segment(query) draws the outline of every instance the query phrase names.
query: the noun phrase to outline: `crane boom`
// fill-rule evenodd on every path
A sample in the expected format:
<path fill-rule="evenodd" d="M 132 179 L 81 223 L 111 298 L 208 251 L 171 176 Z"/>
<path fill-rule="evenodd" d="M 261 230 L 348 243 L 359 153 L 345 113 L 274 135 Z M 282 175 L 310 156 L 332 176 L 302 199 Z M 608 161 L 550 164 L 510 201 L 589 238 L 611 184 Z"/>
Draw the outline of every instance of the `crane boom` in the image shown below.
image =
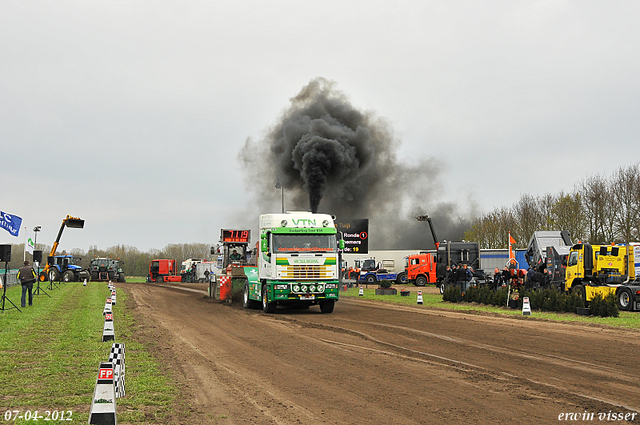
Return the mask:
<path fill-rule="evenodd" d="M 84 220 L 68 215 L 63 220 L 56 239 L 53 245 L 49 256 L 54 256 L 57 250 L 61 236 L 65 227 L 74 228 L 84 228 Z"/>
<path fill-rule="evenodd" d="M 436 249 L 437 251 L 439 247 L 439 242 L 434 229 L 431 218 L 429 216 L 425 215 L 421 215 L 421 216 L 414 217 L 419 221 L 427 221 L 429 225 L 432 235 Z"/>

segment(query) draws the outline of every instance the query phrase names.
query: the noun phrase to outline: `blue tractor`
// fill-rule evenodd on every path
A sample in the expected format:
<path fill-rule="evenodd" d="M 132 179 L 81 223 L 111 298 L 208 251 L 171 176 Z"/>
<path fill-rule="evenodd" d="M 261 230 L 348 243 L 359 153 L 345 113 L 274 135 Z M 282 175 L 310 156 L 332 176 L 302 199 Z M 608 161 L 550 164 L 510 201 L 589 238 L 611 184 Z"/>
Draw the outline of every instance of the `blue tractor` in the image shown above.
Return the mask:
<path fill-rule="evenodd" d="M 80 265 L 81 258 L 70 255 L 57 255 L 52 257 L 48 257 L 49 273 L 49 281 L 57 281 L 61 280 L 65 282 L 70 282 L 90 280 L 90 274 L 88 270 L 83 269 Z"/>

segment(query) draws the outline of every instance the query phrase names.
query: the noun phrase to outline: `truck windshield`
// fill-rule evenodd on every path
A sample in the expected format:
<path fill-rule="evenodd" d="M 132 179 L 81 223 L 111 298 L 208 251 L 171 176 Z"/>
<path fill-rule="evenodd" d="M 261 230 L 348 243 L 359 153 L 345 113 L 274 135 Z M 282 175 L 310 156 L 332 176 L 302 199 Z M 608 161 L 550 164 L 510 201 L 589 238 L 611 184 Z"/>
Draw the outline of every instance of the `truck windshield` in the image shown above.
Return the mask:
<path fill-rule="evenodd" d="M 337 248 L 336 234 L 320 235 L 278 234 L 272 234 L 273 251 L 278 253 L 295 252 L 335 252 Z"/>
<path fill-rule="evenodd" d="M 376 268 L 376 263 L 374 259 L 366 259 L 368 260 L 364 260 L 362 267 L 363 270 L 375 270 Z"/>

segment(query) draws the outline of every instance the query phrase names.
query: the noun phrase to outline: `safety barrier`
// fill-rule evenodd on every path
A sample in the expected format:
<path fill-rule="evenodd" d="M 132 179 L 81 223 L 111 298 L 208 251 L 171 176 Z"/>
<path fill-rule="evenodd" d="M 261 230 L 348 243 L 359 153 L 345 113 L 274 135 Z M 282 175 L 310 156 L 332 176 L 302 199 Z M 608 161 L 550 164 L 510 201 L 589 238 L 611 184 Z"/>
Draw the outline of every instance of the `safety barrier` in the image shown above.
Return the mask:
<path fill-rule="evenodd" d="M 113 370 L 113 363 L 101 362 L 100 364 L 90 411 L 89 424 L 117 425 L 116 412 L 116 401 L 114 381 Z"/>
<path fill-rule="evenodd" d="M 112 340 L 115 340 L 115 335 L 113 319 L 113 313 L 110 311 L 104 314 L 105 319 L 104 324 L 102 341 L 104 342 Z"/>
<path fill-rule="evenodd" d="M 107 362 L 101 362 L 100 365 L 90 411 L 89 424 L 104 424 L 117 425 L 116 404 L 116 399 L 125 396 L 125 347 L 123 343 L 117 343 L 113 342 L 111 348 Z M 115 340 L 114 323 L 114 317 L 112 306 L 115 305 L 116 293 L 115 287 L 109 281 L 109 289 L 111 296 L 107 298 L 103 312 L 104 320 L 103 337 L 102 341 Z"/>
<path fill-rule="evenodd" d="M 115 389 L 116 398 L 120 398 L 125 396 L 125 347 L 123 343 L 113 343 L 109 356 L 109 361 L 114 365 L 114 369 Z"/>

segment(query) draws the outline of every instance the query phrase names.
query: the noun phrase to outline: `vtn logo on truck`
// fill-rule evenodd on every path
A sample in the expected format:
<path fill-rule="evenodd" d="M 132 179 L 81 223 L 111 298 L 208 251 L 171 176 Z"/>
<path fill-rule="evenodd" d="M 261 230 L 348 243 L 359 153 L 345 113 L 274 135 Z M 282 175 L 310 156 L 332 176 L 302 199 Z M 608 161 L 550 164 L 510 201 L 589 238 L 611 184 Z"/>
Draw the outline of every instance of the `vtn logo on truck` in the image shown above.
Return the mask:
<path fill-rule="evenodd" d="M 311 219 L 302 218 L 297 220 L 296 219 L 292 219 L 293 224 L 297 226 L 302 224 L 304 226 L 306 222 L 306 224 L 315 226 L 316 224 L 316 222 L 314 218 L 313 220 Z"/>

